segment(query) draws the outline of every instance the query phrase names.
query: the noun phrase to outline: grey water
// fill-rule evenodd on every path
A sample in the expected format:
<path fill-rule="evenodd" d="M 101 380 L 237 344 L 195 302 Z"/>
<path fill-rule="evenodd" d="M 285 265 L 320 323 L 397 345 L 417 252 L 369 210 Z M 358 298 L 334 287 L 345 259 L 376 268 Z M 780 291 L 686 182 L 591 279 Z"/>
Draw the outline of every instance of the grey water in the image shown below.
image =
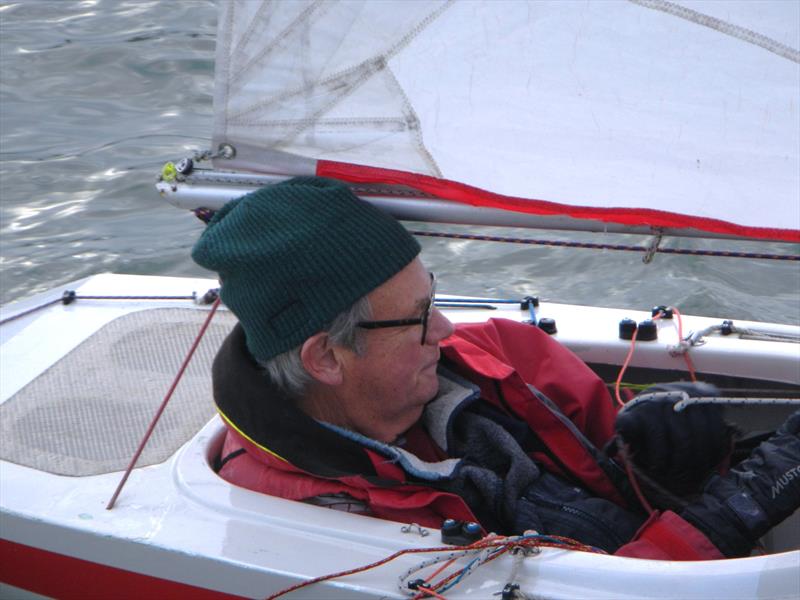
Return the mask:
<path fill-rule="evenodd" d="M 208 276 L 189 257 L 190 248 L 204 226 L 192 214 L 172 207 L 157 195 L 153 186 L 163 164 L 210 147 L 216 14 L 216 4 L 209 0 L 24 0 L 0 3 L 0 304 L 53 288 L 58 292 L 69 281 L 103 272 L 180 276 Z M 590 250 L 422 238 L 425 262 L 436 272 L 443 292 L 504 298 L 537 295 L 545 300 L 644 309 L 663 304 L 678 306 L 684 313 L 800 324 L 800 262 L 657 255 L 651 264 L 643 264 L 640 253 Z M 797 245 L 668 239 L 663 247 L 800 254 Z M 490 232 L 510 236 L 642 245 L 643 239 L 629 236 L 514 230 Z M 436 231 L 443 227 L 414 225 Z"/>

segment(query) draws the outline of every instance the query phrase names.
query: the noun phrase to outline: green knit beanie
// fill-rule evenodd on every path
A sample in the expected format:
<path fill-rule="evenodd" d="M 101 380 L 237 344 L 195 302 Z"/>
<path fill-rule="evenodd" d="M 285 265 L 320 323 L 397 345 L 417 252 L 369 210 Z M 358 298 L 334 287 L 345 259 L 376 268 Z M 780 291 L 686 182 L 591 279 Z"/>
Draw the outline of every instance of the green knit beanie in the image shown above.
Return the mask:
<path fill-rule="evenodd" d="M 249 350 L 256 359 L 266 360 L 295 347 L 330 324 L 337 315 L 407 266 L 420 252 L 420 245 L 394 218 L 354 195 L 345 184 L 329 179 L 303 177 L 268 186 L 230 202 L 217 212 L 193 248 L 192 257 L 198 264 L 219 274 L 222 300 L 237 316 L 244 329 Z"/>

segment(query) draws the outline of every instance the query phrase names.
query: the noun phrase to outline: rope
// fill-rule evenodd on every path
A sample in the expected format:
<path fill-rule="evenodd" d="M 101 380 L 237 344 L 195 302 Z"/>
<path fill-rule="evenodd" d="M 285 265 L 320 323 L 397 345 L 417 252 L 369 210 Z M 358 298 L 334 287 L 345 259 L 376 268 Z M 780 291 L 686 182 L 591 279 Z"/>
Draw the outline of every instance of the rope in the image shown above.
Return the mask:
<path fill-rule="evenodd" d="M 615 399 L 620 407 L 624 407 L 625 403 L 621 397 L 621 387 L 623 376 L 629 365 L 633 355 L 637 338 L 639 327 L 637 326 L 632 335 L 630 343 L 630 347 L 621 367 L 617 378 L 615 382 Z M 660 320 L 665 313 L 660 312 L 651 318 L 654 321 Z M 674 311 L 674 307 L 669 308 Z"/>
<path fill-rule="evenodd" d="M 654 512 L 653 508 L 642 491 L 632 466 L 632 461 L 630 458 L 628 445 L 620 441 L 618 445 L 618 450 L 628 478 L 635 493 L 639 501 L 649 516 L 652 516 Z"/>
<path fill-rule="evenodd" d="M 682 353 L 692 382 L 697 382 L 696 371 L 693 362 L 689 356 L 688 347 Z M 682 316 L 677 307 L 669 307 L 673 312 L 676 318 L 678 338 L 679 340 L 683 340 L 683 331 Z"/>
<path fill-rule="evenodd" d="M 520 586 L 517 582 L 519 571 L 525 558 L 535 553 L 541 552 L 538 548 L 530 549 L 517 547 L 511 550 L 512 558 L 512 568 L 506 584 L 500 594 L 502 600 L 510 599 L 517 600 L 527 600 L 527 595 L 520 590 Z"/>
<path fill-rule="evenodd" d="M 620 390 L 623 377 L 633 355 L 635 347 L 636 339 L 639 330 L 638 326 L 633 332 L 631 339 L 630 347 L 615 382 L 615 398 L 619 407 L 624 407 L 625 403 L 622 399 Z"/>
<path fill-rule="evenodd" d="M 689 347 L 699 345 L 704 343 L 703 338 L 709 334 L 719 332 L 723 335 L 737 334 L 743 339 L 780 342 L 798 343 L 800 340 L 800 335 L 790 332 L 770 331 L 765 329 L 740 327 L 736 325 L 731 321 L 724 321 L 723 323 L 709 326 L 704 329 L 692 333 L 684 339 L 676 346 L 670 349 L 671 354 L 680 354 L 688 351 Z"/>
<path fill-rule="evenodd" d="M 454 550 L 453 546 L 446 546 L 427 548 L 409 548 L 400 550 L 378 561 L 348 570 L 316 577 L 296 584 L 269 596 L 266 600 L 273 600 L 290 593 L 314 584 L 367 571 L 381 566 L 399 557 L 409 554 L 434 553 L 446 553 L 444 558 L 432 561 L 423 561 L 429 565 L 451 559 L 454 555 L 475 554 L 479 556 L 487 549 L 492 553 L 482 564 L 488 562 L 517 547 L 526 549 L 549 547 L 595 553 L 606 554 L 606 552 L 565 537 L 534 534 L 526 534 L 522 536 L 510 537 L 489 537 L 475 543 L 463 550 Z M 429 583 L 421 579 L 415 582 L 416 590 L 422 592 L 414 598 L 435 597 L 458 583 L 465 575 L 466 569 L 478 567 L 475 558 L 470 564 L 450 575 L 438 583 Z"/>
<path fill-rule="evenodd" d="M 652 249 L 646 247 L 612 244 L 606 244 L 557 240 L 544 240 L 470 234 L 463 234 L 448 232 L 433 232 L 410 230 L 411 234 L 424 237 L 434 237 L 478 241 L 498 242 L 560 247 L 640 252 L 645 253 Z M 658 253 L 684 255 L 776 260 L 793 261 L 800 261 L 800 255 L 755 253 L 673 248 L 658 248 Z"/>
<path fill-rule="evenodd" d="M 17 314 L 11 316 L 4 319 L 0 320 L 0 326 L 6 323 L 20 318 L 37 311 L 42 309 L 53 305 L 63 301 L 61 297 L 57 299 L 53 300 L 34 307 Z"/>
<path fill-rule="evenodd" d="M 108 510 L 112 509 L 118 497 L 128 478 L 151 436 L 153 431 L 165 409 L 172 395 L 190 362 L 192 357 L 207 329 L 216 311 L 220 304 L 220 298 L 217 297 L 210 309 L 209 313 L 204 322 L 163 400 L 142 439 L 123 476 L 106 508 Z"/>
<path fill-rule="evenodd" d="M 196 299 L 196 295 L 184 296 L 139 296 L 135 295 L 123 296 L 94 296 L 90 295 L 84 296 L 79 296 L 75 295 L 73 299 L 78 300 L 154 300 L 192 300 Z"/>

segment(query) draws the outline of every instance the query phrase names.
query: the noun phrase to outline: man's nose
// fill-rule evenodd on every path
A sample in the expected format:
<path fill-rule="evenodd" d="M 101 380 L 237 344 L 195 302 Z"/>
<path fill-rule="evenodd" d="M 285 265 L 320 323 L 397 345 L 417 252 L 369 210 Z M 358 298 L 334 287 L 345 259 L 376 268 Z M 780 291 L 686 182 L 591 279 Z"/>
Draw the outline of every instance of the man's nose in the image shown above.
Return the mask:
<path fill-rule="evenodd" d="M 437 344 L 442 340 L 450 336 L 454 331 L 454 324 L 438 308 L 434 307 L 431 313 L 426 342 L 428 344 Z"/>

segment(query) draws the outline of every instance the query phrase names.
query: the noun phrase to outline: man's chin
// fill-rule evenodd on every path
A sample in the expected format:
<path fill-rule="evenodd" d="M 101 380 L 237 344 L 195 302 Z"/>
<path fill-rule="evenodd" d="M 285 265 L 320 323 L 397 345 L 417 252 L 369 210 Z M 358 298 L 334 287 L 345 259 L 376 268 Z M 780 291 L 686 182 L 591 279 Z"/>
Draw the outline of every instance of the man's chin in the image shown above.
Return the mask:
<path fill-rule="evenodd" d="M 433 376 L 426 375 L 421 381 L 421 390 L 420 397 L 424 398 L 424 405 L 434 400 L 438 393 L 439 389 L 439 381 L 434 370 Z"/>

